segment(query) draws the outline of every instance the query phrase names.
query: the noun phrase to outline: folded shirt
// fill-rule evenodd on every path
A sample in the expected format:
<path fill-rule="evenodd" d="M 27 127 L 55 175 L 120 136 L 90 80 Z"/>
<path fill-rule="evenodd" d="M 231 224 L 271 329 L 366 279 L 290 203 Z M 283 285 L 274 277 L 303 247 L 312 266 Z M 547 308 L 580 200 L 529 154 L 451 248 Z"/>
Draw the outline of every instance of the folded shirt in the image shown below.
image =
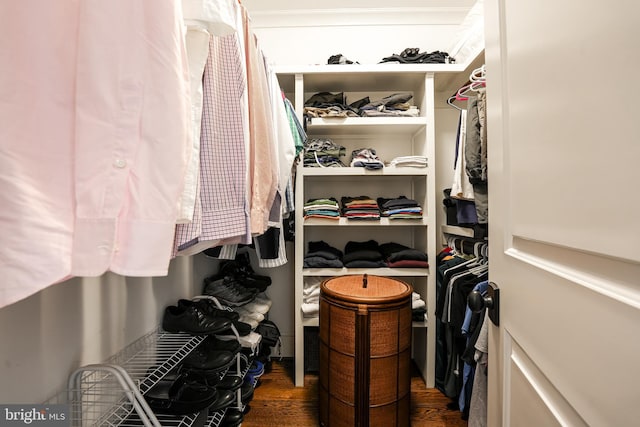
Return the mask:
<path fill-rule="evenodd" d="M 342 261 L 338 259 L 334 259 L 332 260 L 317 256 L 305 256 L 303 260 L 303 268 L 341 268 L 345 266 Z"/>
<path fill-rule="evenodd" d="M 428 162 L 426 156 L 400 156 L 396 157 L 389 162 L 388 166 L 405 167 L 426 167 Z"/>
<path fill-rule="evenodd" d="M 343 252 L 336 248 L 331 246 L 327 243 L 323 241 L 310 241 L 308 244 L 308 253 L 304 256 L 311 256 L 322 257 L 326 259 L 334 260 L 337 259 L 341 260 L 343 257 Z"/>

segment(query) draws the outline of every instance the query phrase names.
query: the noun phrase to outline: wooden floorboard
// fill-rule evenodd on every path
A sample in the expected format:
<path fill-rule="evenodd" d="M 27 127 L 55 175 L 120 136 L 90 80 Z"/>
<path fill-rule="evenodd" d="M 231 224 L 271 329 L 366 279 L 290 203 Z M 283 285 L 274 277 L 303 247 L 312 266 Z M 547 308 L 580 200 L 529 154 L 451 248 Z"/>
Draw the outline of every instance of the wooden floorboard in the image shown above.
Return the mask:
<path fill-rule="evenodd" d="M 250 408 L 242 423 L 242 427 L 280 427 L 291 426 L 304 427 L 318 426 L 318 376 L 311 374 L 305 375 L 305 387 L 295 387 L 293 381 L 293 360 L 284 360 L 282 361 L 273 361 L 271 371 L 264 374 L 260 380 L 260 384 L 255 390 L 253 400 L 249 403 Z M 467 422 L 462 420 L 460 411 L 447 409 L 447 404 L 452 401 L 436 389 L 427 389 L 422 378 L 414 371 L 412 375 L 411 410 L 411 425 L 415 427 L 467 427 Z"/>

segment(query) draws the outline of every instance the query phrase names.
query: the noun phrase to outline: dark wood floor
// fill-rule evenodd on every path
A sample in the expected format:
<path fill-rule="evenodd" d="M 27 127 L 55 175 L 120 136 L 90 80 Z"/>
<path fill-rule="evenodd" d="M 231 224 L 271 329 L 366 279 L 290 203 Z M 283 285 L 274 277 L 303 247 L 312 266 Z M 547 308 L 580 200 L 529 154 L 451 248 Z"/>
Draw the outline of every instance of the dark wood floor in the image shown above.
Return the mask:
<path fill-rule="evenodd" d="M 250 410 L 245 416 L 242 427 L 281 427 L 285 426 L 308 427 L 319 425 L 317 412 L 318 392 L 317 385 L 319 376 L 309 374 L 305 375 L 305 387 L 295 387 L 293 381 L 293 364 L 291 360 L 273 361 L 271 371 L 263 375 L 260 380 L 260 384 L 255 390 L 253 399 L 250 403 Z M 467 422 L 461 419 L 461 412 L 447 409 L 447 404 L 451 401 L 437 389 L 426 389 L 423 380 L 414 370 L 412 374 L 411 411 L 411 425 L 429 427 L 467 427 Z"/>

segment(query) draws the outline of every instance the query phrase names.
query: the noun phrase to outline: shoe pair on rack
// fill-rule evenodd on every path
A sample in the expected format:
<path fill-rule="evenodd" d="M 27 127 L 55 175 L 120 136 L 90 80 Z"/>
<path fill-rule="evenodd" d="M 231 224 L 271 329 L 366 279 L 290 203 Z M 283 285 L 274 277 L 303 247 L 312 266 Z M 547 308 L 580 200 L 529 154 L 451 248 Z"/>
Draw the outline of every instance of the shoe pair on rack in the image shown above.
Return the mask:
<path fill-rule="evenodd" d="M 210 412 L 216 412 L 231 406 L 235 401 L 236 395 L 234 391 L 224 389 L 209 385 L 197 375 L 189 371 L 185 371 L 173 374 L 169 374 L 155 384 L 144 396 L 151 409 L 158 414 L 187 415 L 196 413 L 206 410 Z"/>
<path fill-rule="evenodd" d="M 251 289 L 256 289 L 260 292 L 264 292 L 268 286 L 270 286 L 272 282 L 270 277 L 256 274 L 251 266 L 249 254 L 245 252 L 237 255 L 235 260 L 226 262 L 221 265 L 219 275 L 224 276 L 231 276 L 237 281 L 245 287 Z"/>
<path fill-rule="evenodd" d="M 199 376 L 204 380 L 209 381 L 211 385 L 219 381 L 221 373 L 226 370 L 234 363 L 236 354 L 242 349 L 238 341 L 226 341 L 220 340 L 213 336 L 209 336 L 184 358 L 181 367 L 182 370 L 189 371 Z"/>
<path fill-rule="evenodd" d="M 206 335 L 220 333 L 229 329 L 233 323 L 233 320 L 221 310 L 217 309 L 211 301 L 211 304 L 204 302 L 194 302 L 186 300 L 180 300 L 176 306 L 167 306 L 165 309 L 162 322 L 162 327 L 165 331 L 173 333 L 185 332 L 194 335 Z"/>
<path fill-rule="evenodd" d="M 232 307 L 236 307 L 244 305 L 254 300 L 258 292 L 257 289 L 247 288 L 232 276 L 226 276 L 217 275 L 204 278 L 204 283 L 203 294 L 212 296 L 218 299 L 220 303 Z"/>
<path fill-rule="evenodd" d="M 253 327 L 240 319 L 240 314 L 229 307 L 218 308 L 218 307 L 213 300 L 206 298 L 202 298 L 195 300 L 180 299 L 178 302 L 178 307 L 186 307 L 195 306 L 197 310 L 204 313 L 211 318 L 220 318 L 230 320 L 232 325 L 233 325 L 240 336 L 244 336 L 250 333 Z M 229 327 L 222 331 L 216 332 L 216 334 L 223 335 L 232 335 L 232 332 Z"/>

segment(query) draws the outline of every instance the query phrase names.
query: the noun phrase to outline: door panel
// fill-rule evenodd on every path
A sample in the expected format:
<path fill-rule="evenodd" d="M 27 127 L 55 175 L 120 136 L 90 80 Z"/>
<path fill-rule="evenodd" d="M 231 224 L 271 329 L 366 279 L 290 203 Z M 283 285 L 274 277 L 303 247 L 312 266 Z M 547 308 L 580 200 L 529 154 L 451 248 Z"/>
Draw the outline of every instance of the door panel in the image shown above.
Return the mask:
<path fill-rule="evenodd" d="M 586 426 L 584 421 L 569 404 L 528 357 L 524 351 L 514 342 L 508 339 L 510 343 L 510 355 L 507 376 L 509 380 L 507 387 L 510 391 L 509 395 L 516 395 L 527 402 L 524 408 L 520 405 L 513 410 L 509 404 L 506 420 L 510 419 L 511 425 L 518 426 L 532 425 L 549 427 L 567 425 L 576 426 Z"/>
<path fill-rule="evenodd" d="M 640 316 L 640 229 L 640 167 L 640 143 L 637 130 L 640 90 L 636 75 L 640 65 L 640 50 L 633 46 L 639 38 L 635 17 L 640 14 L 640 4 L 629 1 L 585 3 L 576 0 L 525 2 L 485 0 L 489 171 L 490 279 L 501 287 L 501 326 L 489 328 L 489 426 L 589 425 L 594 426 L 618 426 L 637 425 L 637 416 L 632 410 L 640 399 L 640 372 L 633 365 L 640 355 L 640 339 L 636 339 Z"/>

